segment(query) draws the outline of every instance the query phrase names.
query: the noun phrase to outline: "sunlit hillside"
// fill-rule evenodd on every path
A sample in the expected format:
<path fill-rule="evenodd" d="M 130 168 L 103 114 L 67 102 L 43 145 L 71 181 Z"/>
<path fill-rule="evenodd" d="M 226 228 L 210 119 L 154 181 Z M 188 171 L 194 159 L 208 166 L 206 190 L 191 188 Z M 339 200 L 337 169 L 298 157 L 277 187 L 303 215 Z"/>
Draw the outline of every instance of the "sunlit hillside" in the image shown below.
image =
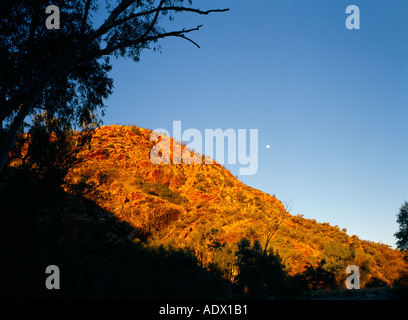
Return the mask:
<path fill-rule="evenodd" d="M 357 265 L 361 269 L 362 285 L 393 284 L 406 267 L 401 254 L 387 246 L 349 235 L 338 227 L 297 216 L 291 215 L 280 201 L 273 196 L 245 185 L 219 164 L 205 165 L 154 165 L 149 158 L 149 152 L 156 143 L 150 141 L 151 130 L 130 126 L 105 126 L 96 130 L 89 146 L 80 152 L 79 156 L 86 160 L 73 168 L 68 174 L 65 187 L 67 191 L 77 190 L 120 219 L 130 224 L 135 229 L 131 236 L 135 242 L 139 241 L 153 245 L 162 245 L 191 249 L 203 265 L 217 264 L 230 279 L 234 277 L 236 272 L 233 265 L 237 244 L 241 239 L 258 240 L 263 248 L 271 249 L 279 255 L 289 274 L 293 275 L 304 271 L 310 265 L 316 267 L 324 258 L 325 268 L 334 272 L 339 283 L 346 278 L 345 269 L 347 265 Z"/>

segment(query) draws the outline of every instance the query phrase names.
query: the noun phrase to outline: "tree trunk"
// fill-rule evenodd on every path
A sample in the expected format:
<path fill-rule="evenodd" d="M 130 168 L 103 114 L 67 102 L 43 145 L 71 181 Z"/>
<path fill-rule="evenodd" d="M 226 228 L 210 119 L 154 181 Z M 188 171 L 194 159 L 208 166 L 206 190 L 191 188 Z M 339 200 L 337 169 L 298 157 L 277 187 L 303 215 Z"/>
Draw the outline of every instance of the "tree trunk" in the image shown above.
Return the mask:
<path fill-rule="evenodd" d="M 21 108 L 16 117 L 13 121 L 0 148 L 0 176 L 7 160 L 9 153 L 12 149 L 18 132 L 25 119 L 34 103 L 34 100 L 32 103 L 28 104 Z"/>
<path fill-rule="evenodd" d="M 26 101 L 21 107 L 15 118 L 14 118 L 1 146 L 0 147 L 0 175 L 1 175 L 8 157 L 9 153 L 12 149 L 18 132 L 24 121 L 32 109 L 38 99 L 40 94 L 46 85 L 50 81 L 44 80 L 37 83 L 36 87 L 28 90 L 32 94 L 28 94 Z"/>
<path fill-rule="evenodd" d="M 29 94 L 27 95 L 28 97 L 16 116 L 13 121 L 0 148 L 0 176 L 7 160 L 9 153 L 12 149 L 18 132 L 25 119 L 28 115 L 37 101 L 40 95 L 50 82 L 52 82 L 61 72 L 66 64 L 62 63 L 65 57 L 60 60 L 61 62 L 60 67 L 52 74 L 37 82 L 35 86 L 28 90 Z M 72 66 L 66 67 L 66 70 L 70 70 Z M 71 61 L 68 60 L 67 63 Z"/>

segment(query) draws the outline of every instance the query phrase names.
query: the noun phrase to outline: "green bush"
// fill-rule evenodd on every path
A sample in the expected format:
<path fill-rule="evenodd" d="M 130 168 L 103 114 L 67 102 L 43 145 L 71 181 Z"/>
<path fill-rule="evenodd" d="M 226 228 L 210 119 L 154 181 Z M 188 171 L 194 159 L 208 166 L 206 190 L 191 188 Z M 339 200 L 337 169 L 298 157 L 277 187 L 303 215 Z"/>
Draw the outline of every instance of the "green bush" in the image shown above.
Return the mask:
<path fill-rule="evenodd" d="M 183 197 L 178 193 L 171 190 L 166 186 L 158 183 L 144 183 L 142 186 L 142 190 L 146 193 L 155 196 L 157 196 L 170 202 L 176 204 L 180 204 L 188 202 L 188 200 Z"/>

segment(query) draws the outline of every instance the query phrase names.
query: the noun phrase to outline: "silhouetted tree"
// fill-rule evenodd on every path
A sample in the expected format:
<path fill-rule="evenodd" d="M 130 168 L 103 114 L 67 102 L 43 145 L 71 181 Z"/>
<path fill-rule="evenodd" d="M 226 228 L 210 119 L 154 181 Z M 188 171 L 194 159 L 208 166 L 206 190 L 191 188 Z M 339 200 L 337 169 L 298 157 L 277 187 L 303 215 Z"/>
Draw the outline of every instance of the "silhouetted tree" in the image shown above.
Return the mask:
<path fill-rule="evenodd" d="M 401 207 L 399 212 L 397 216 L 397 223 L 399 224 L 399 228 L 398 232 L 396 232 L 394 236 L 396 237 L 397 241 L 397 247 L 401 250 L 407 251 L 408 249 L 408 203 L 406 200 L 403 205 Z"/>
<path fill-rule="evenodd" d="M 297 277 L 299 281 L 303 282 L 304 287 L 310 290 L 325 289 L 329 289 L 329 288 L 333 289 L 337 288 L 337 284 L 335 275 L 333 272 L 326 270 L 326 262 L 323 258 L 316 267 L 310 265 Z"/>
<path fill-rule="evenodd" d="M 30 170 L 45 184 L 50 188 L 59 188 L 68 171 L 74 166 L 85 160 L 78 155 L 83 147 L 91 140 L 93 132 L 90 128 L 85 128 L 80 134 L 76 134 L 63 120 L 56 118 L 47 119 L 46 114 L 40 114 L 34 116 L 32 124 L 28 133 L 21 143 L 25 144 L 26 152 L 21 153 L 23 162 L 22 165 Z"/>
<path fill-rule="evenodd" d="M 250 240 L 243 238 L 238 244 L 238 249 L 236 254 L 239 271 L 237 278 L 239 286 L 244 293 L 252 298 L 266 298 L 272 296 L 276 297 L 282 295 L 285 286 L 286 274 L 280 257 L 272 251 L 264 251 L 258 241 L 254 241 L 253 245 L 251 245 Z"/>
<path fill-rule="evenodd" d="M 173 20 L 172 13 L 189 12 L 200 14 L 208 14 L 214 12 L 222 12 L 227 10 L 212 10 L 204 11 L 190 7 L 192 0 L 130 0 L 106 1 L 107 7 L 105 19 L 99 27 L 94 26 L 91 17 L 104 2 L 93 0 L 82 1 L 78 0 L 21 0 L 17 1 L 1 1 L 0 8 L 0 126 L 2 130 L 0 153 L 0 174 L 17 135 L 27 117 L 46 111 L 50 116 L 62 119 L 70 124 L 88 124 L 95 121 L 95 115 L 104 108 L 104 100 L 112 93 L 113 81 L 107 75 L 111 68 L 109 57 L 129 57 L 139 62 L 141 52 L 153 45 L 160 39 L 170 37 L 179 37 L 190 41 L 198 46 L 195 42 L 188 38 L 187 34 L 200 29 L 202 25 L 168 32 L 161 26 L 162 18 L 166 16 Z M 56 5 L 60 11 L 60 29 L 48 30 L 45 24 L 48 16 L 45 9 L 50 5 Z"/>

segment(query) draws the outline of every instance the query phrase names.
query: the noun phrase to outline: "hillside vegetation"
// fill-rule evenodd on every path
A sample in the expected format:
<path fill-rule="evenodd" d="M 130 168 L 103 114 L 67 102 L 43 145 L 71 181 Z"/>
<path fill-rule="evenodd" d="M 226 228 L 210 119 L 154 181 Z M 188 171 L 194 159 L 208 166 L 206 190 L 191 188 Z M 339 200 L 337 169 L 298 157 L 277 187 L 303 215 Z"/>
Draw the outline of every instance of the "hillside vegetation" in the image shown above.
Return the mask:
<path fill-rule="evenodd" d="M 106 221 L 113 219 L 127 226 L 126 236 L 138 250 L 179 250 L 193 254 L 199 266 L 208 272 L 215 274 L 229 285 L 238 287 L 243 294 L 257 294 L 263 298 L 274 291 L 263 291 L 265 286 L 278 283 L 275 278 L 279 272 L 309 289 L 330 288 L 343 288 L 347 276 L 345 272 L 347 265 L 357 265 L 360 269 L 362 287 L 396 285 L 405 277 L 407 266 L 402 253 L 384 245 L 350 236 L 336 226 L 290 214 L 276 197 L 245 185 L 219 164 L 203 165 L 194 164 L 154 165 L 149 158 L 150 150 L 156 144 L 150 141 L 151 130 L 130 126 L 104 126 L 92 131 L 88 144 L 81 145 L 75 155 L 79 161 L 68 168 L 62 185 L 64 206 L 58 210 L 63 217 L 65 239 L 88 243 L 100 238 L 95 236 L 101 233 L 112 236 L 114 232 L 106 232 Z M 16 169 L 24 167 L 23 155 L 27 147 L 20 147 L 11 164 Z M 102 214 L 91 214 L 85 205 L 87 201 L 96 205 Z M 77 133 L 71 139 L 76 142 L 79 137 Z M 72 201 L 74 197 L 81 197 L 81 201 Z M 277 272 L 269 274 L 272 267 Z M 260 274 L 258 278 L 253 275 Z"/>

